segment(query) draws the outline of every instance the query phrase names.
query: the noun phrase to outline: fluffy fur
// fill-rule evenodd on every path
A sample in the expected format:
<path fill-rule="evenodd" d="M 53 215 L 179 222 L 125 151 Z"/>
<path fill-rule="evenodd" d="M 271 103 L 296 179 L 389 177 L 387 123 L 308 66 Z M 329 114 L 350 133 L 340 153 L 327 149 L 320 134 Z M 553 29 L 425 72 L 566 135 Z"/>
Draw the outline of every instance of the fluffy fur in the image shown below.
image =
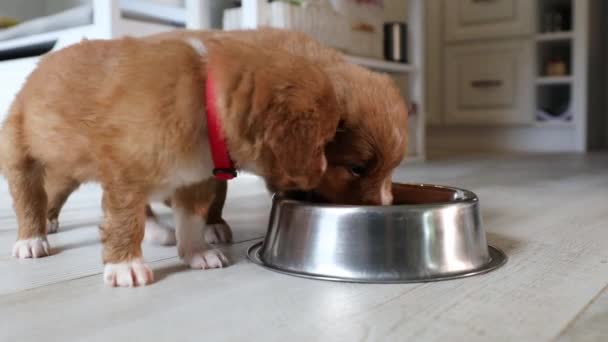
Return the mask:
<path fill-rule="evenodd" d="M 200 48 L 205 42 L 215 39 L 233 39 L 265 49 L 280 49 L 290 54 L 304 58 L 322 68 L 329 77 L 339 102 L 338 110 L 341 122 L 341 127 L 334 139 L 325 148 L 328 165 L 321 182 L 314 190 L 317 198 L 332 202 L 352 204 L 389 204 L 393 200 L 390 188 L 393 169 L 400 163 L 406 153 L 407 141 L 407 114 L 406 107 L 398 89 L 390 77 L 347 63 L 340 53 L 324 46 L 302 33 L 266 28 L 258 30 L 234 31 L 205 31 L 179 30 L 148 37 L 149 41 L 180 40 L 189 42 Z M 222 208 L 226 193 L 226 182 L 218 182 L 216 196 L 222 199 L 210 207 L 208 221 L 211 231 L 219 229 L 222 234 L 208 234 L 210 242 L 226 242 L 230 229 L 222 218 Z M 146 229 L 146 236 L 157 236 L 147 232 L 152 229 Z M 271 191 L 276 190 L 271 184 Z"/>
<path fill-rule="evenodd" d="M 216 187 L 208 184 L 212 169 L 206 132 L 204 90 L 207 71 L 213 70 L 218 98 L 218 108 L 231 155 L 239 166 L 248 168 L 265 178 L 270 187 L 281 189 L 312 189 L 320 183 L 327 164 L 323 148 L 334 137 L 339 120 L 334 89 L 323 71 L 308 60 L 277 49 L 260 48 L 230 39 L 204 41 L 204 52 L 184 40 L 149 41 L 127 38 L 113 41 L 86 41 L 45 56 L 16 97 L 0 133 L 1 168 L 9 183 L 19 226 L 16 257 L 38 257 L 50 254 L 46 238 L 47 218 L 53 219 L 70 192 L 83 182 L 96 181 L 102 184 L 104 220 L 100 228 L 106 282 L 113 286 L 142 285 L 152 281 L 152 273 L 142 261 L 141 243 L 146 219 L 146 205 L 149 200 L 170 198 L 178 219 L 176 230 L 178 250 L 185 262 L 196 268 L 222 267 L 227 261 L 220 251 L 211 250 L 202 238 L 209 208 L 217 201 Z"/>
<path fill-rule="evenodd" d="M 303 33 L 275 29 L 265 28 L 258 30 L 232 31 L 207 31 L 181 30 L 164 33 L 147 38 L 154 41 L 180 39 L 207 41 L 211 39 L 234 39 L 266 49 L 280 49 L 296 56 L 302 57 L 319 66 L 329 77 L 337 96 L 341 128 L 335 138 L 324 150 L 329 164 L 321 182 L 314 190 L 317 197 L 332 202 L 351 204 L 388 204 L 392 203 L 391 179 L 394 168 L 400 164 L 407 152 L 407 110 L 399 90 L 389 76 L 373 72 L 366 69 L 346 62 L 341 53 L 325 47 Z"/>

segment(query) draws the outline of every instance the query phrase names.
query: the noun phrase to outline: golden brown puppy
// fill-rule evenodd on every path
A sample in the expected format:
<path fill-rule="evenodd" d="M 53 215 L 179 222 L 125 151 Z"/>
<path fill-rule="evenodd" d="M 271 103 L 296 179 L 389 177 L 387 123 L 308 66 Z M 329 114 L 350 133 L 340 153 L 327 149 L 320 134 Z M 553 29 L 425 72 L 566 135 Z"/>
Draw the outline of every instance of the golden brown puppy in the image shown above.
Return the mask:
<path fill-rule="evenodd" d="M 388 76 L 372 72 L 358 66 L 347 63 L 339 52 L 323 46 L 306 35 L 298 32 L 265 28 L 267 29 L 236 31 L 202 31 L 180 30 L 152 36 L 146 39 L 153 41 L 174 40 L 206 42 L 211 39 L 235 39 L 267 49 L 281 49 L 293 55 L 302 57 L 319 66 L 328 74 L 340 104 L 338 108 L 342 123 L 339 132 L 325 150 L 328 161 L 328 168 L 320 184 L 313 190 L 319 197 L 330 202 L 357 204 L 389 204 L 392 200 L 390 185 L 393 170 L 402 160 L 406 153 L 407 141 L 407 111 L 403 100 L 393 81 Z M 226 193 L 226 184 L 222 181 L 216 181 L 217 199 L 209 211 L 207 222 L 206 237 L 208 242 L 229 242 L 231 238 L 230 229 L 222 217 L 221 212 Z M 146 224 L 146 238 L 156 243 L 169 244 L 174 241 L 172 230 L 161 225 L 153 218 L 149 218 Z M 56 227 L 57 210 L 49 210 L 49 217 L 52 227 Z M 68 185 L 67 193 L 71 192 Z"/>
<path fill-rule="evenodd" d="M 391 187 L 391 179 L 394 168 L 400 164 L 406 154 L 407 144 L 407 110 L 403 99 L 397 87 L 389 76 L 369 71 L 361 67 L 348 63 L 339 52 L 323 46 L 303 33 L 277 29 L 265 28 L 257 30 L 227 31 L 207 31 L 181 30 L 169 32 L 150 37 L 151 40 L 194 39 L 204 42 L 210 39 L 237 39 L 263 48 L 282 49 L 293 55 L 305 58 L 319 66 L 326 72 L 337 94 L 341 121 L 341 132 L 326 148 L 328 168 L 323 177 L 321 184 L 314 189 L 315 194 L 331 202 L 354 204 L 390 204 L 392 200 Z"/>
<path fill-rule="evenodd" d="M 335 134 L 339 119 L 334 89 L 323 71 L 305 59 L 271 48 L 260 48 L 230 40 L 187 43 L 179 40 L 156 42 L 126 38 L 112 41 L 87 41 L 45 56 L 16 97 L 0 133 L 0 169 L 8 180 L 19 225 L 18 238 L 13 250 L 15 256 L 21 258 L 46 256 L 50 253 L 46 237 L 47 200 L 62 201 L 65 190 L 87 181 L 100 181 L 103 191 L 104 221 L 100 229 L 103 246 L 104 280 L 114 286 L 144 285 L 152 281 L 152 272 L 143 262 L 141 248 L 147 202 L 152 199 L 162 200 L 170 196 L 175 216 L 178 251 L 186 263 L 195 268 L 221 268 L 227 261 L 220 251 L 209 248 L 201 234 L 205 216 L 215 196 L 215 188 L 199 185 L 211 177 L 213 165 L 211 161 L 205 114 L 208 107 L 203 96 L 209 71 L 214 75 L 213 86 L 217 95 L 216 105 L 230 155 L 238 166 L 254 172 L 263 177 L 270 186 L 279 189 L 311 189 L 318 185 L 327 166 L 323 148 Z"/>

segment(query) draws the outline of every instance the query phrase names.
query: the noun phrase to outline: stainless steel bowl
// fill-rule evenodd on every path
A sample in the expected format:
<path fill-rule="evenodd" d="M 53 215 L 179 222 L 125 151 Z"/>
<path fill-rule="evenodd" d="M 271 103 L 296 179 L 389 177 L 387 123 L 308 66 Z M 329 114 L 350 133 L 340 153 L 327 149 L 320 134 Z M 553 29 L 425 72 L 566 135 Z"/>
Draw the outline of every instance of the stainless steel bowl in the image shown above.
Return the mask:
<path fill-rule="evenodd" d="M 394 283 L 421 282 L 459 278 L 488 272 L 506 263 L 506 255 L 496 248 L 487 245 L 485 234 L 481 223 L 478 197 L 470 191 L 450 187 L 420 184 L 401 184 L 393 183 L 394 206 L 356 206 L 323 204 L 304 201 L 296 196 L 274 197 L 267 235 L 263 241 L 251 247 L 248 252 L 250 259 L 266 268 L 291 275 L 327 280 L 374 283 Z"/>

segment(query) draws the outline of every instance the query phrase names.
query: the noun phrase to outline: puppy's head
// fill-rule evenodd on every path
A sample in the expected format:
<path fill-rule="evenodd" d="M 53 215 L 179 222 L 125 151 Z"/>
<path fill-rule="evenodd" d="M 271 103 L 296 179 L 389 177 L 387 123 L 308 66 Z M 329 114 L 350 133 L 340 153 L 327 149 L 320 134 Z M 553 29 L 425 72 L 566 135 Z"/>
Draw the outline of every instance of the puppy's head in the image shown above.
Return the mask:
<path fill-rule="evenodd" d="M 271 191 L 294 190 L 311 190 L 319 184 L 328 164 L 324 149 L 335 134 L 339 119 L 336 95 L 327 74 L 307 59 L 289 54 L 284 51 L 267 48 L 258 48 L 239 41 L 222 40 L 208 42 L 210 47 L 208 70 L 214 73 L 218 89 L 218 101 L 231 154 L 239 166 L 250 170 L 263 177 Z"/>
<path fill-rule="evenodd" d="M 329 202 L 349 204 L 371 204 L 375 205 L 392 203 L 391 181 L 393 171 L 400 163 L 406 154 L 407 144 L 407 110 L 399 91 L 390 77 L 378 74 L 350 65 L 343 65 L 335 67 L 330 72 L 339 103 L 342 120 L 334 139 L 326 146 L 325 150 L 328 161 L 328 167 L 321 182 L 314 191 L 317 196 Z"/>

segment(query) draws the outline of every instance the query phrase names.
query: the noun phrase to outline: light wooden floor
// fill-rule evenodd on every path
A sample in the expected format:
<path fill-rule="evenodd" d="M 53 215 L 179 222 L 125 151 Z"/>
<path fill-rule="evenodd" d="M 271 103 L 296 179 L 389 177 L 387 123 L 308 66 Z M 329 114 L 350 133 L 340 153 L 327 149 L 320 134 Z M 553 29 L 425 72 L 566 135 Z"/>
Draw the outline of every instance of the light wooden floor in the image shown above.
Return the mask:
<path fill-rule="evenodd" d="M 72 197 L 61 218 L 63 229 L 49 238 L 54 255 L 43 259 L 18 261 L 9 256 L 16 227 L 5 182 L 0 185 L 0 341 L 7 341 L 181 341 L 347 341 L 370 340 L 393 341 L 549 341 L 608 341 L 608 154 L 586 156 L 530 156 L 447 158 L 403 167 L 396 176 L 397 180 L 446 184 L 472 189 L 480 196 L 489 241 L 506 251 L 510 258 L 506 266 L 490 274 L 466 279 L 424 284 L 392 285 L 360 285 L 308 280 L 278 274 L 262 269 L 246 260 L 244 250 L 263 236 L 270 200 L 260 183 L 252 178 L 243 178 L 232 183 L 225 215 L 234 228 L 236 243 L 223 248 L 235 262 L 232 266 L 219 270 L 204 271 L 188 270 L 177 260 L 175 248 L 145 245 L 144 251 L 156 274 L 157 282 L 150 286 L 136 289 L 112 289 L 104 286 L 101 277 L 100 249 L 96 225 L 100 222 L 99 192 L 96 186 L 86 186 Z"/>

